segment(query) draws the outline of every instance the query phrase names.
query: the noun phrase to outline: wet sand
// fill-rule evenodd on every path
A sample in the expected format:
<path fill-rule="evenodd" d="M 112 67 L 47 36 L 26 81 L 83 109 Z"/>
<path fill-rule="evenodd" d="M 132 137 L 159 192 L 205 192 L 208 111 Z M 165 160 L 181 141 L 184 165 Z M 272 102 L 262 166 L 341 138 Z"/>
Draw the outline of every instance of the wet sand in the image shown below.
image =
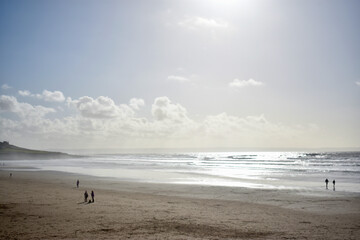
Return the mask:
<path fill-rule="evenodd" d="M 27 172 L 15 171 L 10 179 L 9 171 L 3 170 L 0 174 L 0 239 L 357 239 L 360 235 L 360 195 L 322 190 L 321 192 L 300 192 L 285 190 L 268 190 L 224 187 L 131 183 L 108 178 L 96 178 L 56 172 Z M 85 190 L 95 192 L 95 203 L 84 203 L 83 194 Z M 80 187 L 76 188 L 76 179 L 80 179 Z"/>

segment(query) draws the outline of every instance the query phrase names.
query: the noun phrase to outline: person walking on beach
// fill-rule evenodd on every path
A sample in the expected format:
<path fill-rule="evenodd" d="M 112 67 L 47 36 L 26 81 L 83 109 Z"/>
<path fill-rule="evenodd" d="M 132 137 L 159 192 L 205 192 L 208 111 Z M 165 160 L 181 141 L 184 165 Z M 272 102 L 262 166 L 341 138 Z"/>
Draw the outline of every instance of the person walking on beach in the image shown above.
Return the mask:
<path fill-rule="evenodd" d="M 79 188 L 79 180 L 77 180 L 76 185 L 77 183 L 77 188 Z"/>
<path fill-rule="evenodd" d="M 91 191 L 92 203 L 94 203 L 94 191 Z"/>
<path fill-rule="evenodd" d="M 333 191 L 335 191 L 335 178 L 333 181 Z"/>
<path fill-rule="evenodd" d="M 87 202 L 88 196 L 87 190 L 86 192 L 85 190 L 84 197 L 84 202 Z"/>
<path fill-rule="evenodd" d="M 326 178 L 325 182 L 326 184 L 326 189 L 328 189 L 328 184 L 329 180 Z"/>

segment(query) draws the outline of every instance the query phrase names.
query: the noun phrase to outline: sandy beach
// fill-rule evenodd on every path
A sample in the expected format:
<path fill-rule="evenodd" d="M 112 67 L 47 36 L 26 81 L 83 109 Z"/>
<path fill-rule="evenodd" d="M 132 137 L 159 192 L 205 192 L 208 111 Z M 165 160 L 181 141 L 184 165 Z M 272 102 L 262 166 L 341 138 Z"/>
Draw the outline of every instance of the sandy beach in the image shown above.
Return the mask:
<path fill-rule="evenodd" d="M 96 178 L 88 176 L 77 176 L 65 173 L 32 171 L 26 172 L 19 171 L 13 172 L 13 176 L 9 178 L 9 171 L 3 170 L 0 174 L 0 239 L 357 239 L 360 235 L 360 196 L 356 194 L 326 191 L 317 194 L 283 190 L 269 190 L 223 187 L 134 183 L 125 182 L 109 178 Z M 85 190 L 95 192 L 95 203 L 84 203 L 83 194 Z M 80 187 L 76 188 L 76 179 L 80 179 Z"/>

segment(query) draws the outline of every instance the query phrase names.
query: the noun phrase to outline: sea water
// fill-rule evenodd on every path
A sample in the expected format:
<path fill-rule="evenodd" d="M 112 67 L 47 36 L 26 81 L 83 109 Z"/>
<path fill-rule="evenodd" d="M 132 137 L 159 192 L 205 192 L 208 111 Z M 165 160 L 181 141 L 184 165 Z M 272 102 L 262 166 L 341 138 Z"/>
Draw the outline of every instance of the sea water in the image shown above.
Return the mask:
<path fill-rule="evenodd" d="M 93 155 L 86 157 L 67 159 L 1 161 L 3 165 L 15 169 L 22 167 L 30 167 L 35 170 L 58 171 L 101 177 L 109 177 L 127 181 L 154 183 L 207 185 L 273 189 L 317 190 L 325 188 L 325 179 L 329 179 L 329 190 L 333 188 L 332 181 L 336 180 L 336 191 L 360 193 L 360 152 L 322 152 L 318 153 L 300 152 L 189 152 L 187 153 L 167 153 L 141 154 L 137 153 L 129 154 Z"/>

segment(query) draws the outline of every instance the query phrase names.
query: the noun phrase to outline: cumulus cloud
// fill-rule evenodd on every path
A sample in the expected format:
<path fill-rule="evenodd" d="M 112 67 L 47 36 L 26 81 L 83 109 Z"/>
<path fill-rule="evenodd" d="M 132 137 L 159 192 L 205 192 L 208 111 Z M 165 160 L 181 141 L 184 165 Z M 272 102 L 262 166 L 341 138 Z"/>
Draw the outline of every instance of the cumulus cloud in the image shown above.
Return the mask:
<path fill-rule="evenodd" d="M 111 118 L 122 117 L 133 116 L 134 112 L 128 105 L 122 104 L 118 106 L 114 102 L 110 97 L 101 96 L 95 99 L 85 96 L 78 99 L 79 100 L 74 100 L 68 99 L 68 103 L 75 106 L 82 116 L 90 118 Z"/>
<path fill-rule="evenodd" d="M 194 17 L 187 17 L 183 20 L 178 23 L 179 26 L 192 30 L 201 29 L 224 29 L 229 27 L 229 24 L 226 22 L 222 20 L 218 20 L 206 18 L 196 16 Z"/>
<path fill-rule="evenodd" d="M 1 87 L 2 89 L 7 90 L 13 88 L 7 84 L 3 84 Z"/>
<path fill-rule="evenodd" d="M 20 90 L 19 89 L 18 94 L 23 97 L 28 97 L 41 98 L 41 94 L 34 94 L 32 93 L 28 90 Z"/>
<path fill-rule="evenodd" d="M 27 90 L 20 90 L 18 91 L 19 95 L 26 97 L 24 96 L 31 96 L 31 92 Z"/>
<path fill-rule="evenodd" d="M 54 102 L 62 102 L 66 99 L 65 98 L 62 92 L 58 91 L 53 91 L 53 92 L 46 90 L 44 90 L 40 98 L 44 99 L 45 101 Z"/>
<path fill-rule="evenodd" d="M 308 138 L 310 131 L 315 131 L 315 127 L 297 126 L 293 127 L 271 122 L 262 115 L 242 117 L 230 115 L 226 113 L 206 116 L 202 119 L 194 120 L 189 117 L 188 112 L 184 106 L 173 102 L 166 96 L 156 98 L 151 106 L 152 118 L 137 117 L 134 112 L 145 104 L 143 100 L 138 98 L 131 98 L 128 104 L 117 105 L 111 98 L 102 96 L 95 98 L 85 96 L 75 100 L 67 99 L 68 104 L 74 108 L 76 112 L 64 112 L 60 118 L 46 118 L 47 113 L 55 112 L 55 109 L 18 102 L 15 97 L 3 95 L 0 98 L 0 138 L 12 140 L 18 136 L 18 140 L 26 139 L 29 141 L 35 138 L 43 144 L 55 144 L 56 147 L 65 145 L 69 142 L 68 147 L 88 147 L 93 143 L 93 147 L 113 147 L 117 146 L 128 147 L 212 147 L 260 146 L 266 146 L 282 142 L 286 143 L 300 138 L 302 133 Z M 12 112 L 18 115 L 18 120 L 1 114 L 3 112 Z"/>
<path fill-rule="evenodd" d="M 190 80 L 190 79 L 180 76 L 171 75 L 166 78 L 170 81 L 181 82 L 189 82 Z"/>
<path fill-rule="evenodd" d="M 245 80 L 234 79 L 233 81 L 229 83 L 229 85 L 230 87 L 239 88 L 251 86 L 260 87 L 258 86 L 263 86 L 264 84 L 263 82 L 257 81 L 253 79 Z"/>
<path fill-rule="evenodd" d="M 145 105 L 145 101 L 143 99 L 137 98 L 132 98 L 131 100 L 130 98 L 129 105 L 130 107 L 136 110 L 138 110 Z"/>
<path fill-rule="evenodd" d="M 0 110 L 3 111 L 14 111 L 18 103 L 15 97 L 11 96 L 1 95 L 0 98 Z"/>
<path fill-rule="evenodd" d="M 41 106 L 32 106 L 31 104 L 18 102 L 16 98 L 13 96 L 0 95 L 0 111 L 3 112 L 12 112 L 23 118 L 28 117 L 42 117 L 49 113 L 56 112 L 56 110 L 52 108 L 49 108 Z"/>
<path fill-rule="evenodd" d="M 165 97 L 160 97 L 156 98 L 152 106 L 152 114 L 155 120 L 158 121 L 170 121 L 178 123 L 180 123 L 188 121 L 189 119 L 187 115 L 187 111 L 184 107 L 179 104 L 173 104 L 168 97 L 164 96 Z"/>
<path fill-rule="evenodd" d="M 51 91 L 45 90 L 41 93 L 43 94 L 32 94 L 30 91 L 26 90 L 21 90 L 17 92 L 22 96 L 25 97 L 32 97 L 45 100 L 45 101 L 50 102 L 61 102 L 65 101 L 65 98 L 62 92 L 60 91 Z"/>

